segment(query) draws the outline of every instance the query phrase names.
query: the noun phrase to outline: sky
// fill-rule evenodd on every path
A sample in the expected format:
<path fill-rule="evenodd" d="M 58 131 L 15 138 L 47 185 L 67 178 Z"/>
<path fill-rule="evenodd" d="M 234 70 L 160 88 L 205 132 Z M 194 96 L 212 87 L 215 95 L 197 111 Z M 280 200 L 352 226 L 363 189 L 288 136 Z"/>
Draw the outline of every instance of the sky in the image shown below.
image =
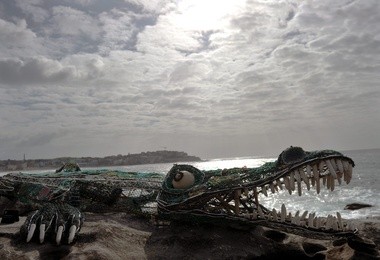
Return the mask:
<path fill-rule="evenodd" d="M 358 149 L 380 148 L 380 0 L 351 0 L 347 1 L 307 0 L 176 0 L 0 0 L 0 160 L 13 159 L 41 159 L 66 156 L 81 157 L 89 156 L 93 157 L 161 150 L 183 151 L 203 158 L 220 158 L 244 156 L 277 155 L 289 146 L 300 146 L 307 150 L 333 149 L 340 151 Z"/>

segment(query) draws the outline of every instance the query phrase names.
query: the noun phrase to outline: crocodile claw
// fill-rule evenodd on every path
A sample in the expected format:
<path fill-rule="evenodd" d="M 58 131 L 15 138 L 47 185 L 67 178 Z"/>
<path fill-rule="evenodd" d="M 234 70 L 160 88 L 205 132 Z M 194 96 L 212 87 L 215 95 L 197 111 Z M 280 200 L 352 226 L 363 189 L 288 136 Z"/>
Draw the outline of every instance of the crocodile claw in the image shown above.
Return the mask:
<path fill-rule="evenodd" d="M 64 203 L 47 203 L 40 209 L 30 214 L 21 228 L 20 234 L 25 238 L 27 243 L 31 241 L 38 236 L 39 242 L 43 244 L 46 239 L 55 239 L 55 242 L 59 245 L 63 241 L 67 242 L 67 244 L 71 244 L 73 242 L 76 235 L 79 231 L 83 222 L 83 214 L 76 208 Z"/>

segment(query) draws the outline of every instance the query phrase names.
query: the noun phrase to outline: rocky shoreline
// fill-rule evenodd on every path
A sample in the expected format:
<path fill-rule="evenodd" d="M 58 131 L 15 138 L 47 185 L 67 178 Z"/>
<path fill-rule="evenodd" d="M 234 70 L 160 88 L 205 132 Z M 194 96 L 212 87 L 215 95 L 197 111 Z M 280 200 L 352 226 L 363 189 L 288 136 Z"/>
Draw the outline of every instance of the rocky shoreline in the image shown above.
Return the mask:
<path fill-rule="evenodd" d="M 380 259 L 380 217 L 374 218 L 352 220 L 359 229 L 359 237 L 322 240 L 311 239 L 260 227 L 241 229 L 202 224 L 176 223 L 164 226 L 156 226 L 151 220 L 126 213 L 113 213 L 101 214 L 87 213 L 85 223 L 74 244 L 70 246 L 66 245 L 57 246 L 49 241 L 41 245 L 37 242 L 27 243 L 19 238 L 19 229 L 25 218 L 21 217 L 20 222 L 0 226 L 0 258 L 5 259 L 157 259 L 285 259 L 289 257 L 296 259 Z"/>
<path fill-rule="evenodd" d="M 78 163 L 80 167 L 99 167 L 116 166 L 137 165 L 146 164 L 167 163 L 190 162 L 197 162 L 202 160 L 197 156 L 189 155 L 185 152 L 181 151 L 173 151 L 163 150 L 161 151 L 145 152 L 134 154 L 120 155 L 122 154 L 103 157 L 64 157 L 51 159 L 17 160 L 0 160 L 0 172 L 23 170 L 43 170 L 56 169 L 62 166 L 63 163 L 72 162 Z"/>

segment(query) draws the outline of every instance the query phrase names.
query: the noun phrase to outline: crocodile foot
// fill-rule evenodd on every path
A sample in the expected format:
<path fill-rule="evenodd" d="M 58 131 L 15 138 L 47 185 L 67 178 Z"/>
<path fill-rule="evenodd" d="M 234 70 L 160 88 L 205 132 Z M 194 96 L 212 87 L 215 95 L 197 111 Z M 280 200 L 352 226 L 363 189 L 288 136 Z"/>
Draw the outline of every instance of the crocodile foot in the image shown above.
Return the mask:
<path fill-rule="evenodd" d="M 38 238 L 39 242 L 42 243 L 47 239 L 54 239 L 58 245 L 62 242 L 67 242 L 67 244 L 71 244 L 79 231 L 83 223 L 83 215 L 77 208 L 65 203 L 47 203 L 40 209 L 31 213 L 27 218 L 20 231 L 21 236 L 26 239 L 26 243 Z"/>

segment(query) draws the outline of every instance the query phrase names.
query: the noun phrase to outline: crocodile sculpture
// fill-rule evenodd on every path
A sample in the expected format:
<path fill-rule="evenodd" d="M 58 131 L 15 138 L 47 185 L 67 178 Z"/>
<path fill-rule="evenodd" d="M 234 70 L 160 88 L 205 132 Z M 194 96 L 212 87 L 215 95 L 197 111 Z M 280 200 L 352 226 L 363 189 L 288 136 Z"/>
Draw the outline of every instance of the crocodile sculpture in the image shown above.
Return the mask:
<path fill-rule="evenodd" d="M 142 173 L 107 170 L 84 170 L 76 172 L 61 172 L 33 174 L 11 173 L 0 178 L 0 210 L 8 209 L 17 209 L 22 214 L 31 212 L 22 227 L 20 233 L 27 241 L 38 240 L 42 243 L 49 238 L 57 243 L 72 243 L 83 224 L 84 218 L 83 212 L 105 212 L 126 211 L 155 217 L 160 220 L 179 221 L 201 221 L 209 223 L 237 223 L 247 225 L 259 225 L 308 237 L 354 236 L 357 230 L 343 219 L 339 213 L 335 216 L 318 216 L 314 213 L 289 212 L 283 203 L 281 209 L 268 209 L 260 203 L 260 196 L 278 192 L 298 193 L 300 197 L 304 188 L 315 189 L 318 194 L 323 186 L 332 191 L 336 184 L 349 183 L 352 177 L 353 160 L 336 151 L 326 150 L 308 152 L 299 147 L 290 147 L 281 153 L 276 161 L 268 162 L 258 168 L 237 168 L 203 171 L 187 164 L 175 164 L 165 177 L 158 173 Z"/>

